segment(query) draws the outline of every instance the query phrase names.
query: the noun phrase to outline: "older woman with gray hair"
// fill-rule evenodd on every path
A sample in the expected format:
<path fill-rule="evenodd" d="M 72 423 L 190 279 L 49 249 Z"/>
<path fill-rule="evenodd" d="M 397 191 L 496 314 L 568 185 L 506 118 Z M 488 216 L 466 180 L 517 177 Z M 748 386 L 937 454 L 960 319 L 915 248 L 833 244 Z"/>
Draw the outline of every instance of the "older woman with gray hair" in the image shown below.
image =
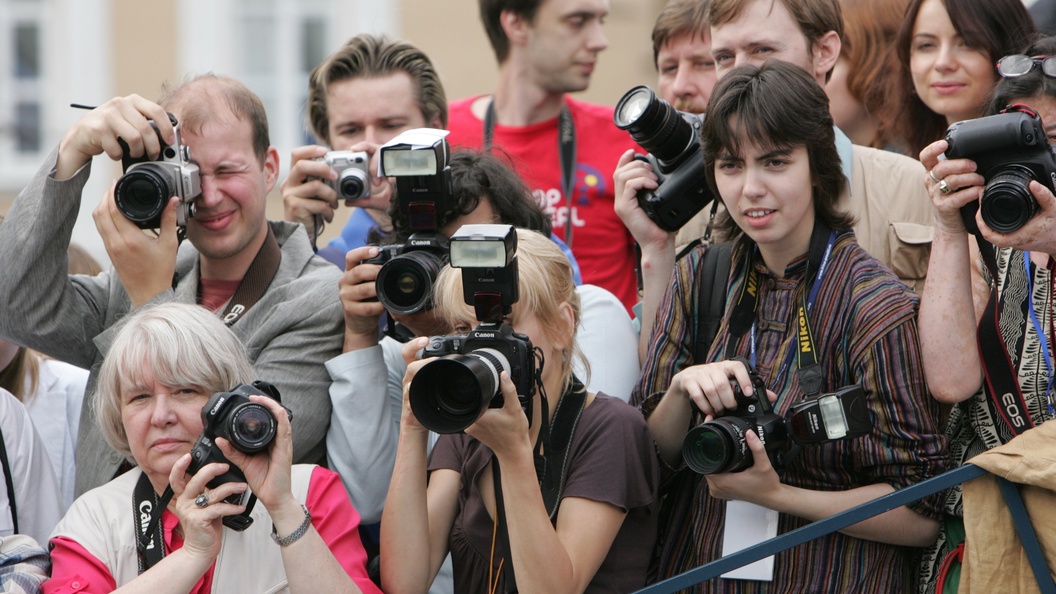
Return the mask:
<path fill-rule="evenodd" d="M 170 303 L 139 311 L 124 323 L 102 364 L 96 400 L 102 430 L 110 445 L 137 464 L 135 468 L 78 498 L 51 537 L 53 572 L 44 593 L 121 591 L 157 594 L 172 592 L 378 592 L 364 570 L 366 556 L 358 536 L 358 517 L 337 474 L 313 465 L 292 465 L 292 432 L 287 412 L 276 400 L 242 384 L 255 378 L 240 341 L 219 319 L 198 306 Z M 246 436 L 265 435 L 256 454 L 221 420 L 232 407 L 255 411 L 246 417 Z"/>

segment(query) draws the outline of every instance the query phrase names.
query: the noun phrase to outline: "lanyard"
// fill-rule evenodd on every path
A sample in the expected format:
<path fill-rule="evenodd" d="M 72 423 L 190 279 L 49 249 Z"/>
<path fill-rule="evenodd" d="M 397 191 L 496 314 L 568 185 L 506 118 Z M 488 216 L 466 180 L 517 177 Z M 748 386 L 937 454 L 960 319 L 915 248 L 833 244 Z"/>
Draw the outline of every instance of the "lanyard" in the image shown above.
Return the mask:
<path fill-rule="evenodd" d="M 809 321 L 809 315 L 825 275 L 836 239 L 836 232 L 817 220 L 812 234 L 805 276 L 805 281 L 810 283 L 810 289 L 804 293 L 797 311 L 796 362 L 800 387 L 808 397 L 820 392 L 823 380 L 817 356 L 816 347 Z M 739 338 L 749 331 L 750 363 L 756 367 L 757 329 L 756 313 L 760 283 L 759 274 L 753 264 L 754 251 L 746 260 L 746 279 L 730 320 L 730 332 L 726 347 L 726 359 L 736 356 L 733 338 Z M 781 368 L 789 366 L 787 360 Z"/>
<path fill-rule="evenodd" d="M 575 176 L 576 147 L 575 128 L 567 105 L 563 105 L 559 117 L 558 146 L 562 179 L 562 190 L 564 194 L 568 211 L 565 224 L 565 244 L 571 249 L 573 236 L 573 218 L 572 213 Z M 494 103 L 494 97 L 487 106 L 483 124 L 484 149 L 488 150 L 492 147 L 492 143 L 495 124 Z"/>
<path fill-rule="evenodd" d="M 162 514 L 174 494 L 169 486 L 159 500 L 145 472 L 143 472 L 138 479 L 133 492 L 133 507 L 132 512 L 137 532 L 136 537 L 137 556 L 139 573 L 141 574 L 159 562 L 165 555 L 163 530 L 161 520 Z"/>
<path fill-rule="evenodd" d="M 281 260 L 281 250 L 269 224 L 266 238 L 232 297 L 220 317 L 224 323 L 230 327 L 256 303 L 264 295 L 278 270 Z"/>
<path fill-rule="evenodd" d="M 1034 305 L 1032 276 L 1030 268 L 1030 255 L 1029 251 L 1024 251 L 1024 266 L 1027 282 L 1027 296 L 1030 318 L 1037 332 L 1041 345 L 1041 349 L 1048 376 L 1048 381 L 1045 394 L 1048 411 L 1051 416 L 1056 416 L 1052 402 L 1053 374 L 1053 365 L 1048 343 L 1045 333 L 1045 328 L 1039 322 Z"/>

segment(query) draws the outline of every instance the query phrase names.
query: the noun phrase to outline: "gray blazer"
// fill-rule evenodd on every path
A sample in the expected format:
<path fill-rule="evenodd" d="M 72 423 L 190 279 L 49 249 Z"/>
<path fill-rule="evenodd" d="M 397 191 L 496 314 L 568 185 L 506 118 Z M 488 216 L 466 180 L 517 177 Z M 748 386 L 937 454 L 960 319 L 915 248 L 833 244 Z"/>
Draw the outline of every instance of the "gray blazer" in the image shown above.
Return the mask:
<path fill-rule="evenodd" d="M 55 358 L 91 370 L 79 430 L 76 459 L 76 494 L 81 494 L 112 479 L 123 458 L 106 443 L 99 428 L 92 403 L 99 367 L 124 317 L 132 311 L 130 299 L 113 270 L 94 277 L 67 274 L 67 249 L 79 207 L 81 192 L 90 172 L 90 162 L 69 180 L 57 181 L 53 177 L 57 151 L 52 153 L 14 203 L 0 229 L 0 310 L 0 337 L 31 347 Z M 270 222 L 283 256 L 278 272 L 263 297 L 231 326 L 246 348 L 257 378 L 275 384 L 293 415 L 294 463 L 325 461 L 325 435 L 331 411 L 328 390 L 330 379 L 323 363 L 342 352 L 343 318 L 338 291 L 339 269 L 314 255 L 303 227 L 292 223 Z M 197 249 L 185 241 L 177 254 L 177 284 L 146 305 L 170 301 L 196 303 L 199 272 Z"/>

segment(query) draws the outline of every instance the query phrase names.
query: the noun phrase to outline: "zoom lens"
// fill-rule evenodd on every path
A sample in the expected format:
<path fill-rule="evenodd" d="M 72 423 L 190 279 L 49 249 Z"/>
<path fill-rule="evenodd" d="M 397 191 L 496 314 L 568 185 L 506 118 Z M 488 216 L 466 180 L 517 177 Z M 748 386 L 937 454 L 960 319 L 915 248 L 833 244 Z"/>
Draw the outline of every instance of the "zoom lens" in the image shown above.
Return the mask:
<path fill-rule="evenodd" d="M 370 187 L 366 184 L 365 175 L 361 170 L 353 168 L 348 168 L 341 173 L 338 181 L 338 192 L 341 199 L 348 200 L 357 200 L 366 196 L 369 192 L 365 191 Z"/>
<path fill-rule="evenodd" d="M 753 457 L 746 444 L 745 433 L 753 427 L 746 420 L 736 417 L 722 417 L 701 424 L 691 429 L 684 438 L 682 448 L 683 457 L 687 465 L 695 472 L 706 475 L 727 472 L 737 472 L 752 465 Z"/>
<path fill-rule="evenodd" d="M 633 139 L 644 149 L 662 162 L 673 162 L 681 157 L 694 139 L 694 128 L 667 102 L 657 97 L 649 87 L 639 86 L 627 92 L 617 105 L 614 112 L 614 122 L 618 128 L 628 131 Z"/>
<path fill-rule="evenodd" d="M 424 427 L 437 433 L 457 433 L 472 425 L 490 405 L 499 391 L 499 375 L 503 370 L 510 371 L 509 362 L 501 352 L 488 348 L 474 350 L 466 355 L 454 354 L 434 359 L 420 369 L 413 378 L 409 390 L 410 405 L 415 416 Z"/>
<path fill-rule="evenodd" d="M 160 227 L 162 213 L 169 199 L 176 194 L 176 189 L 172 185 L 170 176 L 164 168 L 154 163 L 141 163 L 133 166 L 117 182 L 115 188 L 115 202 L 118 209 L 125 217 L 141 228 L 151 229 Z"/>
<path fill-rule="evenodd" d="M 413 314 L 431 307 L 431 295 L 433 285 L 441 269 L 446 262 L 446 255 L 442 257 L 430 251 L 412 251 L 397 256 L 384 264 L 376 276 L 376 286 L 379 301 L 390 311 L 401 314 Z"/>
<path fill-rule="evenodd" d="M 251 402 L 242 404 L 236 408 L 230 413 L 226 428 L 227 432 L 226 436 L 237 449 L 248 454 L 259 452 L 267 448 L 274 439 L 276 432 L 276 421 L 270 410 L 260 404 Z"/>
<path fill-rule="evenodd" d="M 980 201 L 981 216 L 988 226 L 995 231 L 1002 233 L 1010 233 L 1024 226 L 1038 210 L 1038 204 L 1029 189 L 1029 183 L 1035 178 L 1029 170 L 1019 167 L 1012 167 L 993 176 L 986 186 Z"/>

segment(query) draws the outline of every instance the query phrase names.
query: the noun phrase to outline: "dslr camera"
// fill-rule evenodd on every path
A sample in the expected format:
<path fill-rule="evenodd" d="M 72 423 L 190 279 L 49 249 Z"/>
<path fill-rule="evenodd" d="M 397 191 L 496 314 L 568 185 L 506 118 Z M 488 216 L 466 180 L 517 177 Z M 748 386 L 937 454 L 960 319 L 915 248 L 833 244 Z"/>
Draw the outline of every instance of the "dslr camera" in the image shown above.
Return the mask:
<path fill-rule="evenodd" d="M 659 186 L 655 190 L 642 189 L 636 194 L 639 205 L 658 226 L 669 232 L 675 232 L 715 198 L 707 186 L 700 134 L 704 116 L 678 111 L 644 85 L 633 88 L 621 98 L 614 111 L 614 122 L 618 128 L 629 132 L 633 140 L 650 153 L 646 155 L 634 155 L 636 159 L 650 164 L 658 179 Z"/>
<path fill-rule="evenodd" d="M 209 463 L 229 463 L 229 470 L 211 480 L 207 485 L 212 489 L 229 482 L 245 482 L 246 478 L 242 471 L 226 458 L 215 442 L 218 436 L 228 440 L 235 449 L 247 454 L 256 454 L 268 448 L 274 440 L 277 428 L 277 420 L 268 408 L 249 399 L 249 395 L 264 395 L 279 401 L 279 391 L 269 383 L 258 381 L 251 385 L 239 384 L 227 392 L 215 393 L 202 408 L 203 431 L 191 449 L 191 460 L 187 472 L 192 475 Z M 240 514 L 223 518 L 223 524 L 237 531 L 244 531 L 252 522 L 251 516 L 254 499 L 247 502 L 246 510 Z M 224 501 L 239 505 L 246 493 L 231 495 Z M 287 416 L 293 417 L 287 408 Z"/>
<path fill-rule="evenodd" d="M 411 314 L 432 308 L 431 292 L 436 277 L 448 260 L 448 240 L 438 230 L 440 217 L 452 208 L 452 181 L 449 160 L 450 148 L 445 138 L 449 131 L 427 128 L 420 128 L 403 132 L 381 147 L 381 175 L 396 178 L 396 207 L 409 221 L 413 232 L 406 243 L 382 252 L 386 259 L 376 278 L 378 300 L 392 313 Z"/>
<path fill-rule="evenodd" d="M 320 159 L 333 169 L 337 174 L 337 180 L 321 179 L 325 184 L 334 189 L 340 199 L 348 201 L 359 200 L 370 196 L 369 154 L 365 152 L 344 151 L 330 151 Z"/>
<path fill-rule="evenodd" d="M 821 444 L 831 441 L 860 436 L 869 432 L 872 424 L 862 388 L 858 385 L 843 388 L 835 392 L 822 394 L 793 405 L 786 418 L 776 414 L 767 396 L 765 383 L 746 359 L 738 358 L 748 369 L 753 390 L 751 396 L 745 396 L 736 382 L 733 387 L 738 408 L 720 417 L 700 424 L 690 430 L 684 438 L 682 448 L 683 457 L 688 466 L 696 472 L 704 475 L 727 472 L 739 472 L 751 466 L 755 461 L 745 439 L 747 431 L 754 431 L 760 439 L 773 466 L 779 470 L 791 461 L 795 446 Z"/>
<path fill-rule="evenodd" d="M 1010 233 L 1022 227 L 1035 215 L 1039 207 L 1029 188 L 1030 181 L 1036 180 L 1056 193 L 1056 157 L 1048 141 L 1042 121 L 1036 112 L 1024 106 L 1015 106 L 1000 114 L 953 123 L 948 129 L 945 138 L 949 146 L 945 153 L 947 158 L 966 158 L 975 161 L 978 172 L 987 180 L 981 199 L 962 206 L 962 215 L 967 229 L 973 233 L 979 231 L 975 218 L 976 212 L 981 211 L 982 220 L 993 230 L 1002 233 Z"/>
<path fill-rule="evenodd" d="M 177 225 L 181 228 L 185 227 L 188 219 L 194 216 L 194 202 L 201 193 L 200 171 L 198 165 L 190 161 L 190 149 L 181 143 L 180 130 L 177 119 L 169 112 L 169 118 L 174 130 L 175 143 L 167 146 L 155 122 L 149 121 L 163 148 L 157 159 L 152 161 L 148 156 L 132 157 L 127 143 L 119 138 L 119 142 L 123 149 L 122 164 L 123 174 L 118 180 L 114 191 L 116 207 L 125 217 L 144 230 L 160 228 L 162 212 L 172 196 L 180 198 L 177 210 Z"/>
<path fill-rule="evenodd" d="M 503 407 L 505 401 L 500 389 L 500 372 L 506 371 L 515 385 L 520 404 L 532 424 L 532 399 L 535 390 L 536 370 L 534 349 L 528 337 L 515 331 L 504 320 L 519 297 L 516 251 L 517 237 L 515 229 L 510 225 L 480 224 L 463 226 L 450 238 L 450 262 L 452 267 L 461 268 L 465 303 L 473 306 L 479 323 L 469 334 L 431 337 L 421 356 L 432 359 L 415 374 L 409 388 L 409 402 L 415 416 L 423 426 L 437 433 L 458 433 L 471 425 L 489 408 Z"/>

